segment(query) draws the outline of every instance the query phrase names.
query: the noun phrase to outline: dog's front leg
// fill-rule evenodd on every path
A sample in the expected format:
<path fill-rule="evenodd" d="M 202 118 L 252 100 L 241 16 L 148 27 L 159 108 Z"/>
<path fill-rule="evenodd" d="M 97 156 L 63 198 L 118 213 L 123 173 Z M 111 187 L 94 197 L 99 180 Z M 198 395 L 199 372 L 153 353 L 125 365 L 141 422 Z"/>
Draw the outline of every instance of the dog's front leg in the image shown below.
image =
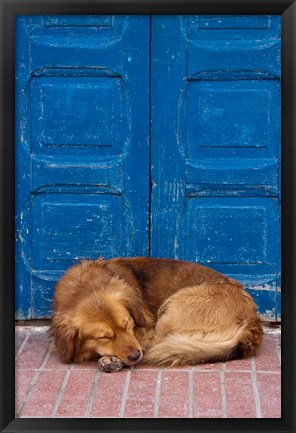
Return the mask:
<path fill-rule="evenodd" d="M 101 357 L 98 361 L 98 367 L 100 371 L 108 373 L 113 373 L 118 371 L 121 370 L 124 364 L 120 359 L 114 356 L 110 355 L 111 356 L 105 356 Z"/>

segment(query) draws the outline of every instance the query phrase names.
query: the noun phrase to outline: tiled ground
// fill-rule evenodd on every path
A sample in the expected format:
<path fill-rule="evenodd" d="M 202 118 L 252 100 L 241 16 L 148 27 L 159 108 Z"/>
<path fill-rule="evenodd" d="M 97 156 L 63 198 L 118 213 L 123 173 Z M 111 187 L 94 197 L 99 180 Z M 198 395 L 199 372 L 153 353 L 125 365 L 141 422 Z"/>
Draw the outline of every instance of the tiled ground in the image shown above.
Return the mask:
<path fill-rule="evenodd" d="M 166 417 L 185 418 L 189 417 L 200 418 L 277 418 L 281 417 L 280 390 L 280 330 L 273 331 L 266 328 L 263 344 L 256 357 L 251 359 L 176 369 L 158 369 L 139 366 L 112 374 L 98 372 L 95 361 L 78 365 L 65 365 L 60 363 L 55 353 L 50 351 L 45 327 L 17 327 L 16 334 L 16 417 L 116 417 Z"/>

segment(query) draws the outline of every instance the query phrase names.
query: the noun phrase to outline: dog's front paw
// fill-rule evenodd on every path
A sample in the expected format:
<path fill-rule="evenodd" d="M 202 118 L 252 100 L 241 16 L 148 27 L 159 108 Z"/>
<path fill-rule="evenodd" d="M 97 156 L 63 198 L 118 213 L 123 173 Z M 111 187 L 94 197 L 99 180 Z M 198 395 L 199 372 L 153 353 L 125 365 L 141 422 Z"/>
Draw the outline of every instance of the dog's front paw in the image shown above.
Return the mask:
<path fill-rule="evenodd" d="M 113 373 L 118 371 L 121 370 L 124 364 L 120 359 L 114 356 L 102 356 L 98 361 L 98 367 L 100 371 L 108 373 Z"/>

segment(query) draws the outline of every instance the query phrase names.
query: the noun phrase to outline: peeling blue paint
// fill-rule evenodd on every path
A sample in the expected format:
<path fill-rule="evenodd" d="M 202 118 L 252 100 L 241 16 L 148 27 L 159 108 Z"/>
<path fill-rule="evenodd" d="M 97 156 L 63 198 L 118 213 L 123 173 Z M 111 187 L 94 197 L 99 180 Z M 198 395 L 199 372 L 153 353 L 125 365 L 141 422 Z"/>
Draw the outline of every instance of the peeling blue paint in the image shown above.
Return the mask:
<path fill-rule="evenodd" d="M 16 198 L 16 314 L 18 318 L 48 317 L 51 313 L 54 284 L 65 269 L 82 258 L 147 255 L 157 257 L 171 257 L 199 262 L 240 280 L 253 296 L 262 315 L 272 320 L 280 318 L 280 75 L 280 16 L 72 16 L 19 16 L 16 21 Z"/>
<path fill-rule="evenodd" d="M 280 67 L 281 25 L 279 16 L 191 16 L 187 17 L 157 16 L 152 19 L 152 40 L 157 42 L 152 47 L 152 213 L 151 254 L 157 257 L 163 256 L 189 260 L 209 266 L 242 282 L 254 296 L 260 311 L 266 318 L 274 320 L 280 317 L 279 281 L 280 277 L 280 124 Z"/>
<path fill-rule="evenodd" d="M 16 217 L 17 237 L 16 314 L 18 318 L 38 318 L 51 316 L 53 290 L 55 283 L 65 269 L 82 258 L 145 255 L 149 253 L 149 138 L 149 86 L 150 18 L 146 16 L 19 16 L 16 20 L 16 93 L 17 97 L 16 130 L 17 213 Z"/>
<path fill-rule="evenodd" d="M 247 287 L 246 289 L 253 298 L 257 305 L 259 314 L 263 316 L 264 318 L 272 321 L 276 320 L 281 321 L 281 292 L 277 290 L 273 289 L 262 289 L 264 290 L 259 289 L 249 288 Z"/>

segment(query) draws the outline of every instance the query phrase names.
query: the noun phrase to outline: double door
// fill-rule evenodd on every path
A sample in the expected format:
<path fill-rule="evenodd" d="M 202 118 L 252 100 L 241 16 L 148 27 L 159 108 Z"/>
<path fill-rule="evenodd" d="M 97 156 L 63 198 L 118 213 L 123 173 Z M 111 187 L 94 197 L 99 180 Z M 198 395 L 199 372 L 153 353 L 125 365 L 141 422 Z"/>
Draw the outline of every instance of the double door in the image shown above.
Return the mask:
<path fill-rule="evenodd" d="M 243 282 L 256 300 L 262 313 L 273 318 L 279 316 L 280 276 L 280 16 L 63 16 L 18 16 L 16 26 L 16 315 L 18 319 L 50 317 L 54 285 L 65 269 L 83 258 L 138 256 L 169 257 L 194 261 L 210 266 Z"/>

